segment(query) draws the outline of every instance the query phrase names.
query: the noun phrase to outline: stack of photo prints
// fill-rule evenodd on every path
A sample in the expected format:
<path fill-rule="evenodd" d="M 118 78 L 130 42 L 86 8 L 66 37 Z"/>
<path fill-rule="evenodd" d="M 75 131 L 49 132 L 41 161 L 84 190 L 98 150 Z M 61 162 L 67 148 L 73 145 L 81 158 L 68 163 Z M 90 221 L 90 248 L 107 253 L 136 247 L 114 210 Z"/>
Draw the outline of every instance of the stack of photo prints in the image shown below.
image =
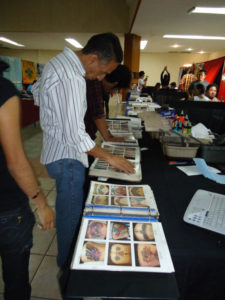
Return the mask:
<path fill-rule="evenodd" d="M 84 210 L 84 214 L 71 265 L 71 269 L 122 271 L 161 272 L 167 273 L 174 272 L 174 269 L 162 226 L 158 219 L 158 212 L 153 193 L 151 189 L 148 185 L 121 185 L 109 184 L 92 181 L 90 187 L 89 193 Z"/>
<path fill-rule="evenodd" d="M 140 160 L 140 148 L 138 147 L 125 146 L 119 145 L 115 145 L 108 143 L 103 142 L 101 146 L 106 151 L 115 155 L 121 156 L 129 160 L 134 163 L 135 167 L 135 174 L 132 174 L 128 175 L 122 171 L 119 170 L 109 164 L 109 163 L 102 159 L 96 158 L 92 164 L 89 169 L 89 176 L 99 177 L 112 178 L 129 181 L 137 182 L 141 181 L 142 177 L 141 167 Z"/>

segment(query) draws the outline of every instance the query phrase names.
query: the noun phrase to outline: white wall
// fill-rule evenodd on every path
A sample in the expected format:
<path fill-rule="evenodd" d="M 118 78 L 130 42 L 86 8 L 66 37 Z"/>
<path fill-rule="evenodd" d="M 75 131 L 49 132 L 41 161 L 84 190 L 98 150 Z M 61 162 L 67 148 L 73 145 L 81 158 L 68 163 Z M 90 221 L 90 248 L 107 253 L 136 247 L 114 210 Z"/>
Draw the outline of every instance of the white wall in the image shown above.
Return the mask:
<path fill-rule="evenodd" d="M 140 58 L 140 70 L 144 70 L 149 77 L 147 85 L 155 85 L 156 82 L 160 82 L 160 74 L 166 64 L 171 75 L 171 81 L 177 82 L 179 72 L 179 68 L 185 64 L 190 63 L 190 64 L 214 59 L 220 57 L 225 56 L 225 50 L 223 51 L 210 53 L 206 54 L 166 53 L 141 53 Z M 61 51 L 45 50 L 26 50 L 8 49 L 0 48 L 0 55 L 6 56 L 17 57 L 27 60 L 45 64 L 53 57 L 57 55 Z"/>
<path fill-rule="evenodd" d="M 179 68 L 185 64 L 190 64 L 214 59 L 220 57 L 225 56 L 225 50 L 223 51 L 203 54 L 181 53 L 141 53 L 140 58 L 140 70 L 143 70 L 149 77 L 147 85 L 155 85 L 156 82 L 160 82 L 160 75 L 164 67 L 166 65 L 171 76 L 171 82 L 173 81 L 178 82 Z"/>

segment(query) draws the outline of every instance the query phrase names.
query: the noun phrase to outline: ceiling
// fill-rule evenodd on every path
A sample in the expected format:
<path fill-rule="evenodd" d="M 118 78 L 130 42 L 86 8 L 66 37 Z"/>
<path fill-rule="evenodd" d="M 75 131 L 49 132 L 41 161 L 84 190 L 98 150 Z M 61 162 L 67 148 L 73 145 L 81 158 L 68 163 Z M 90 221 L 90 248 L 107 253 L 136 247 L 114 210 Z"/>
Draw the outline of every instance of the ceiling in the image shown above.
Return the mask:
<path fill-rule="evenodd" d="M 142 0 L 138 10 L 131 32 L 140 36 L 144 39 L 148 39 L 148 43 L 143 52 L 187 52 L 186 48 L 193 48 L 193 52 L 197 52 L 201 50 L 208 52 L 220 51 L 225 49 L 225 41 L 194 40 L 174 39 L 165 39 L 161 37 L 165 34 L 183 34 L 212 35 L 225 36 L 225 15 L 188 14 L 187 11 L 194 6 L 225 6 L 225 0 L 148 0 Z M 4 36 L 26 46 L 24 49 L 39 49 L 62 50 L 67 43 L 63 40 L 67 37 L 71 37 L 77 39 L 83 46 L 90 37 L 90 36 L 98 32 L 94 26 L 92 32 L 70 32 L 66 33 L 48 32 L 10 32 L 8 31 L 0 32 L 0 36 Z M 119 36 L 122 46 L 124 43 L 124 32 L 115 33 Z M 2 42 L 0 42 L 2 47 L 19 48 Z M 139 1 L 131 0 L 126 0 L 127 5 L 130 6 Z M 180 44 L 179 48 L 170 47 L 174 44 Z M 112 18 L 116 18 L 115 14 L 112 14 Z"/>

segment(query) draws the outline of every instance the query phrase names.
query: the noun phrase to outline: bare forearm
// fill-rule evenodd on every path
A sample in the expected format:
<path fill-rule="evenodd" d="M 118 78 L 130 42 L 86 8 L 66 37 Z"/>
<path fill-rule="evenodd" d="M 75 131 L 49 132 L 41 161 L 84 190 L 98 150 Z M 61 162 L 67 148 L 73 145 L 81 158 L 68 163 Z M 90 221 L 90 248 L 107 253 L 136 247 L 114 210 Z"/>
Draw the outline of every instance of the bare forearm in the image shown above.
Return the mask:
<path fill-rule="evenodd" d="M 105 119 L 106 118 L 102 118 L 94 120 L 96 126 L 102 136 L 105 141 L 108 141 L 110 139 L 111 135 L 109 131 L 108 130 L 108 125 Z"/>

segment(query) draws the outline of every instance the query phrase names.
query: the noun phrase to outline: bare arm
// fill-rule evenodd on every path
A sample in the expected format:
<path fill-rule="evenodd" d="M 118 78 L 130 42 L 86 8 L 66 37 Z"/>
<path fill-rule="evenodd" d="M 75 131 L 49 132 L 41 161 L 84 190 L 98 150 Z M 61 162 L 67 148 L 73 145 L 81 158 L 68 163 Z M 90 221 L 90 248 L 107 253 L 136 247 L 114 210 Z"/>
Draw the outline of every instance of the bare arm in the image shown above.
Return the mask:
<path fill-rule="evenodd" d="M 94 121 L 96 126 L 105 141 L 124 142 L 125 139 L 122 137 L 113 137 L 108 130 L 108 125 L 105 119 L 106 118 L 100 118 L 95 120 Z"/>
<path fill-rule="evenodd" d="M 34 200 L 38 208 L 38 214 L 40 219 L 42 223 L 42 230 L 50 229 L 54 227 L 54 223 L 55 215 L 51 208 L 48 205 L 42 192 L 40 191 L 38 194 L 39 189 L 38 184 L 32 169 L 24 152 L 20 131 L 20 107 L 19 98 L 15 96 L 7 100 L 5 104 L 1 106 L 0 111 L 0 140 L 5 156 L 8 168 L 10 173 L 17 183 L 18 185 L 28 197 L 32 197 L 37 194 L 38 195 Z"/>
<path fill-rule="evenodd" d="M 134 166 L 131 162 L 127 160 L 120 156 L 113 155 L 107 152 L 101 148 L 97 146 L 96 146 L 88 152 L 87 153 L 87 154 L 95 157 L 95 158 L 99 158 L 104 160 L 108 162 L 111 165 L 118 169 L 123 171 L 127 174 L 130 174 L 135 173 Z"/>

